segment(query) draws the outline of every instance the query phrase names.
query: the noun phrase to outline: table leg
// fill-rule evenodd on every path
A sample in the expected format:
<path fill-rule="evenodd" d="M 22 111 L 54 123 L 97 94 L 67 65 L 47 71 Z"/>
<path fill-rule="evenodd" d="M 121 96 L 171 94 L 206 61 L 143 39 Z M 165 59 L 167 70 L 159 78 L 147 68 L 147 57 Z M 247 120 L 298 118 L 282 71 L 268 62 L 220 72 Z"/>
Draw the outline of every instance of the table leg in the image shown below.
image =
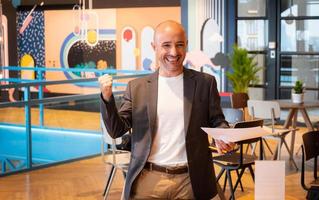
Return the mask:
<path fill-rule="evenodd" d="M 305 108 L 300 108 L 300 111 L 304 119 L 306 125 L 309 131 L 313 131 L 314 130 L 312 124 Z"/>
<path fill-rule="evenodd" d="M 286 120 L 284 124 L 284 128 L 288 129 L 292 122 L 292 120 L 296 111 L 298 110 L 294 108 L 291 108 L 289 111 L 289 113 Z"/>
<path fill-rule="evenodd" d="M 298 114 L 298 110 L 295 110 L 294 115 L 293 113 L 292 125 L 293 131 L 292 129 L 291 137 L 290 152 L 290 160 L 293 160 L 294 148 L 295 140 L 296 130 L 297 118 Z"/>

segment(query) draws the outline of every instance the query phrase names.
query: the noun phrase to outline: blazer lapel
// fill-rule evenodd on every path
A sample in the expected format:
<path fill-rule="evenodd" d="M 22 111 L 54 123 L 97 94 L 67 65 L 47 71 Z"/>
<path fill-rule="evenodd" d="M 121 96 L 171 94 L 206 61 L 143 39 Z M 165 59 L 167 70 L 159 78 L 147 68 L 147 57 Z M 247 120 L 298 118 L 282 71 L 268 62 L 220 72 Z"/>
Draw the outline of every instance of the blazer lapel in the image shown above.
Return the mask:
<path fill-rule="evenodd" d="M 147 81 L 147 106 L 149 122 L 149 126 L 151 131 L 151 134 L 154 134 L 155 130 L 156 119 L 157 109 L 157 105 L 158 87 L 158 70 L 154 73 L 153 73 Z"/>
<path fill-rule="evenodd" d="M 189 70 L 185 68 L 184 69 L 184 124 L 185 132 L 187 135 L 190 120 L 192 108 L 193 100 L 195 92 L 196 82 L 192 77 L 194 76 L 192 72 Z"/>

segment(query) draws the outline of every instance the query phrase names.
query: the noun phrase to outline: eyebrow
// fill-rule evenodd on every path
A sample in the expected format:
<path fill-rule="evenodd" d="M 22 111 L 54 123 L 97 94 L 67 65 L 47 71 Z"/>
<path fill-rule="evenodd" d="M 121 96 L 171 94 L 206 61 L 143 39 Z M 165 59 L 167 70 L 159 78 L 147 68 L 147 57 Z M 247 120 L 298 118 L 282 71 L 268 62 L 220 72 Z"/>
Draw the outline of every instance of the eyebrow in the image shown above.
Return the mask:
<path fill-rule="evenodd" d="M 177 41 L 176 44 L 185 44 L 185 42 L 183 41 Z M 170 41 L 166 41 L 168 42 L 164 42 L 161 44 L 169 44 L 174 43 Z"/>

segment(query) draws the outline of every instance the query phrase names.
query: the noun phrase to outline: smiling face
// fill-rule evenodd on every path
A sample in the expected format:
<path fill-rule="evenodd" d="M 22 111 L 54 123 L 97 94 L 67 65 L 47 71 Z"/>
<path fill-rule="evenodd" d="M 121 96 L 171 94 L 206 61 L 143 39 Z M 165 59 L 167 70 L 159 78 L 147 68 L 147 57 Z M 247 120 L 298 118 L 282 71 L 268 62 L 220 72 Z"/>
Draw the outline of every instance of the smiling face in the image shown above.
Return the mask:
<path fill-rule="evenodd" d="M 185 57 L 186 53 L 187 42 L 185 32 L 183 28 L 179 23 L 172 21 L 166 21 L 157 26 L 154 36 L 154 41 L 152 44 L 156 57 L 159 67 L 159 71 L 160 75 L 165 76 L 177 76 L 183 72 L 183 61 Z"/>

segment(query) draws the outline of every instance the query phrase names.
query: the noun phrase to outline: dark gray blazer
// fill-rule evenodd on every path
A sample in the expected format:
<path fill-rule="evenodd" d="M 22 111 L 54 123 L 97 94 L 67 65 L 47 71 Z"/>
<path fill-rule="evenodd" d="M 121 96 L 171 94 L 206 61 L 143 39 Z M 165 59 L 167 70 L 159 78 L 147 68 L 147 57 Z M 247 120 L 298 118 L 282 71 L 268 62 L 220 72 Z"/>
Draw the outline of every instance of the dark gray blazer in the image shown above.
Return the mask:
<path fill-rule="evenodd" d="M 221 109 L 220 104 L 220 98 L 217 90 L 215 78 L 213 76 L 184 68 L 184 119 L 186 136 L 186 147 L 190 178 L 195 198 L 201 200 L 210 199 L 217 194 L 215 178 L 211 153 L 208 148 L 209 143 L 207 134 L 200 129 L 200 127 L 209 127 L 228 126 Z M 124 96 L 124 101 L 118 112 L 115 105 L 114 97 L 108 102 L 101 100 L 101 111 L 104 122 L 111 137 L 116 138 L 121 136 L 132 127 L 132 148 L 130 164 L 126 180 L 124 199 L 129 199 L 133 183 L 143 168 L 148 158 L 156 129 L 157 98 L 158 84 L 158 71 L 147 76 L 133 80 L 129 82 Z"/>

